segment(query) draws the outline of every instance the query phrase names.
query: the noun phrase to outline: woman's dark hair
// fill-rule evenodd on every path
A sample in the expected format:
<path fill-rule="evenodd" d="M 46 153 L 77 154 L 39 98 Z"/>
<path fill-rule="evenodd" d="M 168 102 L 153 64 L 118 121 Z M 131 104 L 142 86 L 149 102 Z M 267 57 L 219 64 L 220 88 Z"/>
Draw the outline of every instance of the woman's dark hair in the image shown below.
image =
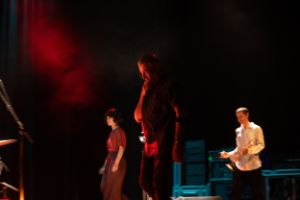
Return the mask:
<path fill-rule="evenodd" d="M 121 124 L 123 122 L 123 118 L 121 113 L 119 111 L 118 112 L 116 108 L 112 108 L 108 110 L 107 110 L 104 115 L 105 119 L 108 117 L 109 117 L 113 118 L 114 122 L 118 124 Z"/>

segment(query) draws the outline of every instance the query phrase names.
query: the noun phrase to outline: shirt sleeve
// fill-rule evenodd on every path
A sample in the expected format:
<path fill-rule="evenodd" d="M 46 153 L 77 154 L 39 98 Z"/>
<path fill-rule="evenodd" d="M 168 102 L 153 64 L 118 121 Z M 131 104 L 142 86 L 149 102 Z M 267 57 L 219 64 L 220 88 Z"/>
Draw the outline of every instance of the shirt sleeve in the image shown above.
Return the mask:
<path fill-rule="evenodd" d="M 248 154 L 257 154 L 261 152 L 265 147 L 264 137 L 262 129 L 259 127 L 257 128 L 256 129 L 256 137 L 254 141 L 254 144 L 250 144 L 252 145 L 248 148 Z"/>
<path fill-rule="evenodd" d="M 234 162 L 238 161 L 242 155 L 241 155 L 240 151 L 241 147 L 240 143 L 238 139 L 238 133 L 236 133 L 236 148 L 233 150 L 229 152 L 228 152 L 230 160 Z"/>
<path fill-rule="evenodd" d="M 237 148 L 237 147 L 232 151 L 228 152 L 230 160 L 234 162 L 238 161 L 240 157 L 240 154 Z"/>
<path fill-rule="evenodd" d="M 123 129 L 119 129 L 117 133 L 116 142 L 116 143 L 118 147 L 122 146 L 125 150 L 126 146 L 126 138 L 125 131 Z"/>

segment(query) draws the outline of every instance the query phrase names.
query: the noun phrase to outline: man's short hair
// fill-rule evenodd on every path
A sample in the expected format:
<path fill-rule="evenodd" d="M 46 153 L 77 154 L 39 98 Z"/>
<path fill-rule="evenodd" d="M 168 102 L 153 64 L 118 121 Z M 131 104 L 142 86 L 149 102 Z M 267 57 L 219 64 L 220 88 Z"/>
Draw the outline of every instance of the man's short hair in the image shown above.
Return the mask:
<path fill-rule="evenodd" d="M 239 107 L 238 110 L 237 108 L 235 112 L 238 113 L 239 112 L 243 112 L 244 114 L 248 114 L 249 112 L 248 108 L 244 107 Z"/>
<path fill-rule="evenodd" d="M 160 67 L 160 63 L 156 55 L 157 54 L 151 53 L 153 54 L 148 53 L 150 54 L 145 54 L 139 58 L 138 63 L 143 64 L 144 64 L 148 71 L 150 70 L 150 71 L 154 69 L 156 69 Z"/>

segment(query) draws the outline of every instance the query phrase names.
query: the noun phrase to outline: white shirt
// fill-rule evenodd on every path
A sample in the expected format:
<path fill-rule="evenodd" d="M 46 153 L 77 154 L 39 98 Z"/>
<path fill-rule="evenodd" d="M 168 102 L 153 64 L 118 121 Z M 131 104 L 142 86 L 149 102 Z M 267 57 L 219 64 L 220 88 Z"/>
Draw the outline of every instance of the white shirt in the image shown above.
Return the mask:
<path fill-rule="evenodd" d="M 261 161 L 258 154 L 264 149 L 265 145 L 263 132 L 260 126 L 256 125 L 252 121 L 249 126 L 249 127 L 240 126 L 240 127 L 236 129 L 236 147 L 233 151 L 229 152 L 229 156 L 232 162 L 234 162 L 238 169 L 242 171 L 249 171 L 257 169 L 261 167 Z M 242 152 L 246 149 L 248 149 L 247 153 L 243 155 Z"/>

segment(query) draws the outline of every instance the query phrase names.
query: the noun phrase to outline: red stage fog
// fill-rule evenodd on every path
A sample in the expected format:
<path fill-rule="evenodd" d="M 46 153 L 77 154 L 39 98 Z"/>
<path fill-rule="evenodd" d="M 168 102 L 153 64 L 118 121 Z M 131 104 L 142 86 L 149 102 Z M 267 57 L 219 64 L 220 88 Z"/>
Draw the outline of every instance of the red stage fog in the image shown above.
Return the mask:
<path fill-rule="evenodd" d="M 49 103 L 53 106 L 76 105 L 87 105 L 93 100 L 93 96 L 90 85 L 90 79 L 89 72 L 93 64 L 87 54 L 81 46 L 80 43 L 66 22 L 66 21 L 53 17 L 49 17 L 54 15 L 54 9 L 45 9 L 44 7 L 42 14 L 40 14 L 31 21 L 29 33 L 30 44 L 29 45 L 29 52 L 30 58 L 34 65 L 35 72 L 54 89 Z"/>

